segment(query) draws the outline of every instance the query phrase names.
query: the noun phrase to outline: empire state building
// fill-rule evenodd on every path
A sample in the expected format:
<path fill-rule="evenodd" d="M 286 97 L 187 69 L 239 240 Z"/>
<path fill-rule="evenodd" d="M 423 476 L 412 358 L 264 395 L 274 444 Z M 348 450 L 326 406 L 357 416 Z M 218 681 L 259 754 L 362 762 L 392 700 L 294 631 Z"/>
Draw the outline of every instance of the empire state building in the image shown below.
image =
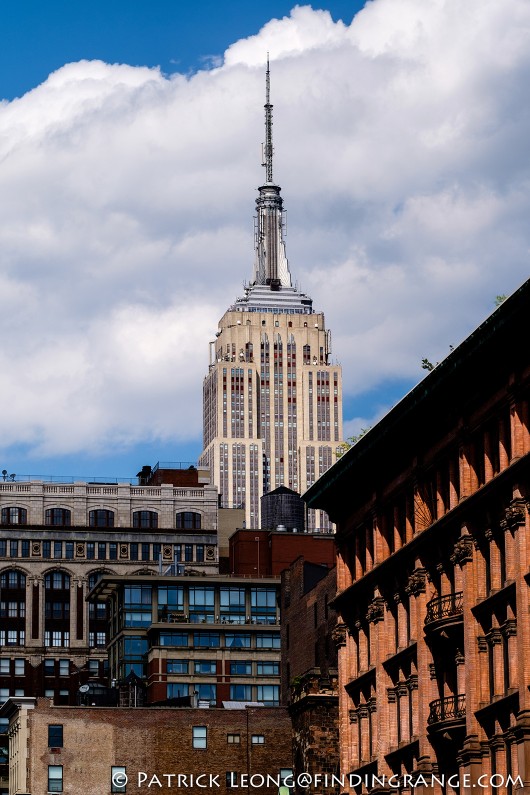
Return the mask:
<path fill-rule="evenodd" d="M 284 244 L 283 201 L 280 188 L 273 180 L 272 108 L 270 102 L 270 74 L 267 64 L 266 83 L 264 163 L 267 179 L 259 189 L 255 222 L 255 259 L 252 281 L 221 318 L 215 340 L 210 345 L 210 364 L 203 388 L 203 452 L 199 463 L 210 468 L 213 481 L 219 489 L 223 507 L 244 507 L 247 528 L 260 528 L 260 496 L 283 485 L 302 494 L 334 463 L 336 449 L 342 441 L 342 367 L 331 363 L 331 341 L 323 313 L 314 311 L 311 298 L 293 286 Z M 328 515 L 320 511 L 309 511 L 308 531 L 329 531 Z"/>

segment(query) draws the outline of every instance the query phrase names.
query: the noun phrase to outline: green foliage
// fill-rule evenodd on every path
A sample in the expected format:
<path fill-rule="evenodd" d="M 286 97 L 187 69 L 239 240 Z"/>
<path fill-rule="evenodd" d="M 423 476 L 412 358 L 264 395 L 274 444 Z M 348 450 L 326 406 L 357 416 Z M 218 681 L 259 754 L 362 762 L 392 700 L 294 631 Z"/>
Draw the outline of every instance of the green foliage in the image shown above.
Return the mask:
<path fill-rule="evenodd" d="M 336 452 L 336 457 L 339 458 L 341 457 L 363 437 L 371 428 L 371 425 L 366 428 L 362 428 L 358 434 L 347 438 L 347 440 L 337 447 Z"/>
<path fill-rule="evenodd" d="M 501 295 L 497 295 L 494 302 L 495 307 L 497 307 L 505 301 L 507 297 L 507 296 L 503 294 Z"/>

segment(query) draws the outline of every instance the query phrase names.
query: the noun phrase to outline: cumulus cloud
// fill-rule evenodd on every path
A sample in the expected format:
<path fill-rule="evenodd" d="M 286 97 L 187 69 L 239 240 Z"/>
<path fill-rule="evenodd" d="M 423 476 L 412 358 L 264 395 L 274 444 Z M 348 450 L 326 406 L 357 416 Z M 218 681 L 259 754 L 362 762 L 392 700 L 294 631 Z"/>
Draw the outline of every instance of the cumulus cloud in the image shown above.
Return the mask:
<path fill-rule="evenodd" d="M 208 365 L 208 345 L 219 319 L 252 273 L 252 217 L 255 188 L 264 179 L 260 163 L 265 53 L 271 54 L 276 179 L 282 186 L 289 219 L 287 245 L 292 275 L 326 313 L 349 400 L 392 379 L 418 381 L 422 356 L 438 361 L 493 309 L 494 296 L 514 290 L 528 275 L 530 195 L 528 84 L 530 76 L 530 7 L 525 0 L 431 0 L 371 0 L 348 26 L 308 7 L 295 7 L 288 18 L 270 21 L 254 36 L 231 44 L 220 64 L 190 76 L 164 76 L 159 70 L 87 61 L 65 65 L 24 97 L 0 104 L 0 354 L 0 437 L 3 451 L 21 443 L 36 456 L 95 451 L 151 440 L 201 439 L 201 384 Z M 346 417 L 350 434 L 356 431 L 354 415 Z"/>

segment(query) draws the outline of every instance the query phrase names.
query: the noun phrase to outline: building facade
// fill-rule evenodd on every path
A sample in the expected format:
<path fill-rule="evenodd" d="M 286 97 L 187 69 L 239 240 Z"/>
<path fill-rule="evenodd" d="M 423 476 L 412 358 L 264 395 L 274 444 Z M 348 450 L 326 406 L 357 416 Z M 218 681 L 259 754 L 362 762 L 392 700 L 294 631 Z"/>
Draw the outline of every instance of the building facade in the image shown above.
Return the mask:
<path fill-rule="evenodd" d="M 226 702 L 255 702 L 276 707 L 280 702 L 280 623 L 278 578 L 249 579 L 230 576 L 104 576 L 95 585 L 91 600 L 108 603 L 110 624 L 108 648 L 111 678 L 117 682 L 124 681 L 132 672 L 146 681 L 147 704 L 194 697 L 205 706 L 221 706 Z"/>
<path fill-rule="evenodd" d="M 326 509 L 337 524 L 338 563 L 335 605 L 341 616 L 335 635 L 339 648 L 339 673 L 341 773 L 353 775 L 349 791 L 358 793 L 391 791 L 399 794 L 497 792 L 518 795 L 530 792 L 530 622 L 529 603 L 530 517 L 530 359 L 527 342 L 530 285 L 528 281 L 351 449 L 305 496 L 311 506 Z"/>
<path fill-rule="evenodd" d="M 204 574 L 218 572 L 217 534 L 218 516 L 218 496 L 216 488 L 204 481 L 204 474 L 195 476 L 195 483 L 184 487 L 163 483 L 158 486 L 82 483 L 0 482 L 0 700 L 13 696 L 36 695 L 53 696 L 58 703 L 74 704 L 78 687 L 90 677 L 106 678 L 108 619 L 104 605 L 89 605 L 84 599 L 101 574 L 157 573 L 162 570 Z"/>
<path fill-rule="evenodd" d="M 247 527 L 260 527 L 260 498 L 263 494 L 283 486 L 298 492 L 304 492 L 334 461 L 335 451 L 342 441 L 342 367 L 331 362 L 331 339 L 323 314 L 313 311 L 312 299 L 293 286 L 284 245 L 283 201 L 272 174 L 272 106 L 269 100 L 269 73 L 267 69 L 265 168 L 267 181 L 258 190 L 253 281 L 221 318 L 215 341 L 210 344 L 210 363 L 203 389 L 203 450 L 201 464 L 210 468 L 214 483 L 218 486 L 223 505 L 244 507 Z M 309 511 L 308 530 L 329 529 L 329 519 L 320 511 Z"/>
<path fill-rule="evenodd" d="M 239 791 L 277 795 L 280 782 L 291 773 L 290 722 L 285 708 L 267 708 L 211 709 L 68 707 L 54 706 L 48 699 L 12 698 L 0 710 L 0 715 L 9 721 L 9 764 L 10 794 L 40 795 L 47 792 L 61 792 L 72 795 L 101 795 L 105 793 L 140 793 L 169 790 L 173 793 L 207 792 L 222 795 Z"/>

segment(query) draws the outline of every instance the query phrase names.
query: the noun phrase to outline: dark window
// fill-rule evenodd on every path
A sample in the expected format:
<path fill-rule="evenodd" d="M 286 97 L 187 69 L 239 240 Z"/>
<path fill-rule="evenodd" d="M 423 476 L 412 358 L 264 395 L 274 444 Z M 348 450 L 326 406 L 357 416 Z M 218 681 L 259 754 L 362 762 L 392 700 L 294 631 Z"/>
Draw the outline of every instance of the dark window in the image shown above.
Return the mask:
<path fill-rule="evenodd" d="M 176 528 L 179 529 L 189 530 L 196 529 L 201 529 L 201 514 L 194 512 L 181 512 L 176 515 Z"/>
<path fill-rule="evenodd" d="M 114 512 L 112 511 L 101 509 L 89 511 L 89 525 L 92 527 L 114 527 Z"/>
<path fill-rule="evenodd" d="M 174 557 L 175 561 L 180 562 L 182 559 L 182 545 L 180 544 L 175 544 L 174 547 Z"/>
<path fill-rule="evenodd" d="M 230 664 L 230 676 L 239 675 L 252 675 L 252 665 L 251 661 L 232 661 Z"/>
<path fill-rule="evenodd" d="M 68 559 L 73 559 L 74 557 L 74 543 L 72 542 L 65 542 L 65 558 Z"/>
<path fill-rule="evenodd" d="M 95 542 L 87 542 L 86 547 L 86 555 L 87 559 L 95 559 Z"/>
<path fill-rule="evenodd" d="M 129 554 L 130 560 L 138 560 L 138 543 L 131 543 L 129 547 Z"/>
<path fill-rule="evenodd" d="M 27 524 L 27 511 L 25 508 L 15 507 L 5 507 L 1 509 L 1 523 L 5 525 Z"/>
<path fill-rule="evenodd" d="M 117 543 L 111 542 L 109 544 L 109 559 L 112 560 L 117 560 Z"/>
<path fill-rule="evenodd" d="M 199 562 L 203 562 L 204 560 L 204 545 L 200 544 L 196 546 L 196 561 Z"/>
<path fill-rule="evenodd" d="M 142 560 L 145 561 L 149 561 L 150 559 L 150 547 L 149 543 L 143 543 L 141 544 L 141 548 Z"/>
<path fill-rule="evenodd" d="M 0 539 L 0 557 L 6 557 L 7 555 L 7 541 L 4 539 Z"/>
<path fill-rule="evenodd" d="M 193 545 L 189 544 L 185 544 L 185 562 L 189 562 L 193 561 Z"/>
<path fill-rule="evenodd" d="M 153 559 L 156 563 L 160 560 L 161 554 L 161 544 L 157 543 L 153 543 Z"/>
<path fill-rule="evenodd" d="M 43 558 L 51 558 L 51 541 L 43 541 L 42 544 L 42 554 Z"/>
<path fill-rule="evenodd" d="M 98 542 L 98 560 L 102 560 L 106 559 L 106 543 L 104 542 Z"/>
<path fill-rule="evenodd" d="M 66 590 L 70 588 L 70 578 L 68 574 L 59 571 L 55 571 L 46 575 L 44 580 L 45 584 L 45 589 Z"/>
<path fill-rule="evenodd" d="M 21 543 L 21 557 L 28 558 L 30 557 L 30 544 L 29 540 L 22 540 Z"/>
<path fill-rule="evenodd" d="M 53 526 L 71 526 L 71 511 L 63 508 L 51 508 L 45 510 L 45 524 Z"/>
<path fill-rule="evenodd" d="M 53 659 L 45 659 L 44 662 L 44 675 L 47 676 L 54 676 L 55 674 L 55 660 Z"/>
<path fill-rule="evenodd" d="M 145 511 L 137 511 L 133 513 L 133 528 L 150 529 L 158 528 L 158 516 L 157 512 L 144 510 Z"/>
<path fill-rule="evenodd" d="M 0 587 L 5 588 L 25 588 L 26 584 L 26 578 L 24 574 L 15 570 L 3 573 L 0 577 Z"/>
<path fill-rule="evenodd" d="M 60 541 L 54 541 L 54 547 L 53 556 L 56 560 L 62 558 L 62 542 Z"/>
<path fill-rule="evenodd" d="M 12 540 L 8 543 L 10 543 L 10 557 L 18 557 L 18 541 L 14 540 Z"/>
<path fill-rule="evenodd" d="M 48 724 L 48 747 L 63 748 L 63 725 L 59 724 Z"/>

